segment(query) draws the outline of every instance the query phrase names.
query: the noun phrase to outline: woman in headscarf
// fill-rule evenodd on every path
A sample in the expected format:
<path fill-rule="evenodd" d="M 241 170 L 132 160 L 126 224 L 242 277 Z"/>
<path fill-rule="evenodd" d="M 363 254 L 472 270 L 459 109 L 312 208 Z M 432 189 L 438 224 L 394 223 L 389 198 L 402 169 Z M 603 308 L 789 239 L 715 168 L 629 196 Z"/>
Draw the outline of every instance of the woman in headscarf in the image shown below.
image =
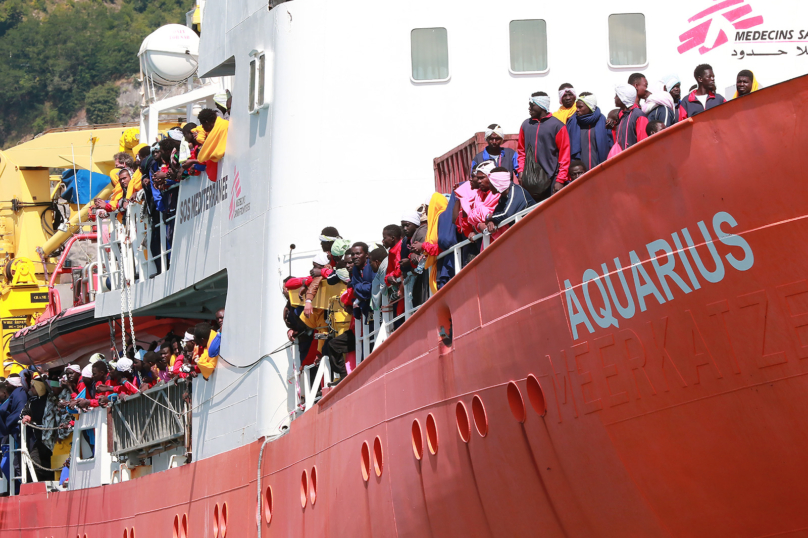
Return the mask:
<path fill-rule="evenodd" d="M 577 113 L 567 121 L 567 129 L 569 134 L 571 160 L 582 160 L 589 170 L 605 161 L 614 142 L 610 132 L 606 128 L 606 119 L 597 105 L 597 100 L 595 95 L 589 92 L 581 92 L 576 103 Z"/>
<path fill-rule="evenodd" d="M 752 71 L 748 70 L 741 70 L 736 77 L 736 91 L 732 99 L 751 94 L 759 89 L 759 85 Z"/>

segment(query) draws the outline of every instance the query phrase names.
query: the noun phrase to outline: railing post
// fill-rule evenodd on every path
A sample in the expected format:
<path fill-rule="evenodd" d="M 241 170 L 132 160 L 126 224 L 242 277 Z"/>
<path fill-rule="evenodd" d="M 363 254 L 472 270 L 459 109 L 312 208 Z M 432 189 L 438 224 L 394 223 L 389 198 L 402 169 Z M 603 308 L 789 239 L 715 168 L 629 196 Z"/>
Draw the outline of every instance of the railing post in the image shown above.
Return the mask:
<path fill-rule="evenodd" d="M 163 219 L 161 213 L 160 220 L 159 228 L 160 236 L 160 257 L 161 265 L 159 274 L 166 273 L 166 224 Z"/>
<path fill-rule="evenodd" d="M 295 392 L 295 410 L 297 411 L 300 405 L 301 396 L 300 385 L 300 365 L 301 363 L 299 349 L 299 344 L 296 338 L 292 346 L 292 361 L 294 374 Z"/>
<path fill-rule="evenodd" d="M 365 322 L 367 317 L 363 314 L 361 317 L 362 321 L 363 339 L 362 345 L 363 353 L 363 360 L 369 356 L 370 352 L 370 343 L 371 333 L 370 329 Z M 374 316 L 374 326 L 377 322 L 378 316 Z"/>
<path fill-rule="evenodd" d="M 356 364 L 357 366 L 362 362 L 363 358 L 363 326 L 361 312 L 359 320 L 355 320 L 354 327 L 355 342 Z"/>
<path fill-rule="evenodd" d="M 455 248 L 453 254 L 454 255 L 455 273 L 456 274 L 462 269 L 462 265 L 461 250 L 460 248 Z"/>
<path fill-rule="evenodd" d="M 9 440 L 9 445 L 8 457 L 9 465 L 9 496 L 16 496 L 16 483 L 14 459 L 15 457 L 15 445 L 13 437 L 13 433 L 8 436 Z"/>
<path fill-rule="evenodd" d="M 404 288 L 404 292 L 405 310 L 404 309 L 405 320 L 409 319 L 413 309 L 412 298 L 412 286 L 411 284 L 414 280 L 413 274 L 414 273 L 410 272 L 405 280 Z"/>
<path fill-rule="evenodd" d="M 490 236 L 488 232 L 484 230 L 483 235 L 483 249 L 487 248 L 490 244 Z"/>

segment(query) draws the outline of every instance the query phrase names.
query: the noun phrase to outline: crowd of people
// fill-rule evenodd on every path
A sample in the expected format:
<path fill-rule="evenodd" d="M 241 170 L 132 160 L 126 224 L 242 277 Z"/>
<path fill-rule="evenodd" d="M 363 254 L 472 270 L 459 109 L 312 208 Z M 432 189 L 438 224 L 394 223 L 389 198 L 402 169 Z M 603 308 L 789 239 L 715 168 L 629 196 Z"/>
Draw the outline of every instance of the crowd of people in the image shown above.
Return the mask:
<path fill-rule="evenodd" d="M 9 439 L 13 439 L 13 446 L 20 448 L 22 441 L 21 429 L 26 428 L 26 449 L 35 466 L 38 481 L 54 480 L 54 472 L 51 468 L 51 457 L 56 443 L 71 437 L 78 414 L 99 407 L 105 407 L 134 394 L 179 380 L 201 376 L 207 380 L 216 368 L 221 343 L 225 309 L 220 309 L 211 322 L 202 322 L 186 329 L 182 337 L 170 331 L 163 339 L 152 341 L 145 349 L 132 341 L 131 335 L 127 335 L 125 352 L 113 348 L 109 358 L 99 353 L 92 355 L 86 365 L 72 364 L 48 370 L 33 366 L 26 366 L 12 360 L 4 362 L 3 376 L 0 380 L 0 433 L 3 449 L 2 472 L 6 478 L 10 478 L 9 457 Z M 16 487 L 19 492 L 21 471 L 24 467 L 21 456 L 18 451 L 13 458 Z M 63 486 L 69 478 L 69 459 L 62 469 L 60 482 Z M 190 383 L 186 390 L 186 400 L 190 402 Z"/>
<path fill-rule="evenodd" d="M 562 84 L 558 91 L 560 108 L 551 112 L 551 98 L 543 91 L 530 95 L 528 117 L 520 127 L 517 150 L 504 147 L 505 135 L 500 125 L 490 124 L 485 131 L 487 146 L 472 159 L 470 177 L 447 194 L 433 193 L 417 210 L 403 214 L 399 222 L 381 229 L 382 242 L 371 245 L 342 238 L 335 227 L 325 227 L 319 236 L 322 252 L 315 256 L 309 276 L 287 278 L 284 283 L 285 306 L 283 316 L 290 340 L 298 341 L 302 368 L 327 357 L 335 379 L 332 386 L 344 380 L 356 364 L 356 334 L 372 334 L 374 319 L 385 314 L 382 297 L 387 296 L 388 319 L 394 318 L 389 331 L 400 326 L 406 303 L 416 309 L 455 275 L 455 257 L 439 255 L 468 239 L 473 239 L 460 248 L 463 266 L 485 248 L 479 239 L 485 231 L 493 242 L 503 233 L 518 214 L 553 195 L 611 157 L 670 126 L 726 102 L 717 92 L 712 67 L 703 63 L 694 70 L 695 84 L 682 99 L 681 80 L 674 74 L 652 84 L 642 73 L 633 73 L 625 84 L 615 86 L 614 109 L 603 115 L 595 95 L 590 92 L 577 92 L 571 83 Z M 759 89 L 753 73 L 745 70 L 737 74 L 735 99 Z"/>
<path fill-rule="evenodd" d="M 155 267 L 154 275 L 161 272 L 161 239 L 159 228 L 161 223 L 165 225 L 166 250 L 170 250 L 173 237 L 179 192 L 177 188 L 182 180 L 199 175 L 205 170 L 212 181 L 216 179 L 218 163 L 224 155 L 226 145 L 230 100 L 228 96 L 226 107 L 221 106 L 219 110 L 204 109 L 197 115 L 199 125 L 191 122 L 169 129 L 160 140 L 151 145 L 144 143 L 135 146 L 132 150 L 133 155 L 123 151 L 114 155 L 115 168 L 110 176 L 114 189 L 109 199 L 95 198 L 91 218 L 104 218 L 116 211 L 122 214 L 133 203 L 143 204 L 152 230 L 149 247 L 149 255 Z"/>

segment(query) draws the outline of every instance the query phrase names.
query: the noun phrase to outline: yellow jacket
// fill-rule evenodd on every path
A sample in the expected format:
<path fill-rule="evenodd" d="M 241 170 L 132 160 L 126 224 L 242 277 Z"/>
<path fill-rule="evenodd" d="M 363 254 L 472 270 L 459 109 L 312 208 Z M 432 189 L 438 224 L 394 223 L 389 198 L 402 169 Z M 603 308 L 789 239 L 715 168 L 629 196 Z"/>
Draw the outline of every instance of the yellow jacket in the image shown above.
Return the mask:
<path fill-rule="evenodd" d="M 226 147 L 229 122 L 217 116 L 213 129 L 207 135 L 198 155 L 197 159 L 201 164 L 209 161 L 218 162 L 223 158 Z"/>
<path fill-rule="evenodd" d="M 197 361 L 197 365 L 203 377 L 207 380 L 215 369 L 218 361 L 218 356 L 213 357 L 209 357 L 208 350 L 210 346 L 217 334 L 216 331 L 211 330 L 207 344 Z"/>

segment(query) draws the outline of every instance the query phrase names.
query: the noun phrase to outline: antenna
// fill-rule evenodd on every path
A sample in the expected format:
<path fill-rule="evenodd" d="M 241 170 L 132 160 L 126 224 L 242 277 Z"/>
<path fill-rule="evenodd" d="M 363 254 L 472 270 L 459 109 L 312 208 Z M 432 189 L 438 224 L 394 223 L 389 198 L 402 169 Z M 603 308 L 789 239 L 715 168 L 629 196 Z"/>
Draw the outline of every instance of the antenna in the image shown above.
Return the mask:
<path fill-rule="evenodd" d="M 297 246 L 293 243 L 294 244 L 290 244 L 289 263 L 289 275 L 287 276 L 291 277 L 291 270 L 292 256 L 292 252 L 296 247 Z"/>

